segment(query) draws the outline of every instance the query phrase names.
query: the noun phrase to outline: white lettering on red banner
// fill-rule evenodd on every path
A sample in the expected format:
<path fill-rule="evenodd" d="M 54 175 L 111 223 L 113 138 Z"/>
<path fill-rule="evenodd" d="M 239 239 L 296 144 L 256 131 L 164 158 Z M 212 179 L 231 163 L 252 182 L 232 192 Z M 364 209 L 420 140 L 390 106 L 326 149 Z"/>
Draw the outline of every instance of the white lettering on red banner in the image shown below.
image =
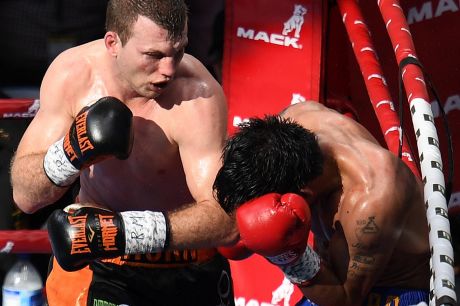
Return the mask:
<path fill-rule="evenodd" d="M 458 95 L 452 95 L 447 98 L 444 104 L 443 109 L 446 115 L 453 111 L 459 111 L 460 109 L 460 95 L 456 94 Z M 432 111 L 435 118 L 439 117 L 441 116 L 440 112 L 439 105 L 438 103 L 432 101 L 431 104 Z"/>
<path fill-rule="evenodd" d="M 296 104 L 302 102 L 306 102 L 306 98 L 302 95 L 298 93 L 294 93 L 293 92 L 291 101 L 290 103 L 291 105 Z"/>
<path fill-rule="evenodd" d="M 291 47 L 297 49 L 302 49 L 302 45 L 298 43 L 298 39 L 300 38 L 300 34 L 304 20 L 304 16 L 307 12 L 307 10 L 304 6 L 296 4 L 292 15 L 287 21 L 283 23 L 282 33 L 269 33 L 265 31 L 248 28 L 242 26 L 238 26 L 236 35 L 237 37 L 256 41 L 263 41 L 263 42 L 282 46 L 287 47 Z M 294 38 L 287 35 L 292 32 L 294 33 Z"/>
<path fill-rule="evenodd" d="M 279 34 L 273 33 L 269 34 L 269 33 L 263 31 L 259 31 L 252 29 L 246 29 L 242 27 L 238 27 L 237 32 L 237 37 L 248 39 L 256 41 L 265 41 L 263 42 L 287 47 L 291 46 L 294 48 L 299 49 L 303 48 L 298 43 L 298 38 L 293 38 Z"/>
<path fill-rule="evenodd" d="M 28 107 L 27 111 L 23 112 L 6 112 L 3 114 L 3 118 L 31 118 L 35 116 L 38 111 L 40 106 L 40 102 L 39 99 L 35 99 L 32 104 Z"/>
<path fill-rule="evenodd" d="M 423 3 L 421 7 L 412 7 L 408 9 L 407 16 L 408 23 L 411 24 L 439 17 L 445 13 L 449 12 L 453 13 L 459 11 L 459 5 L 453 0 L 441 0 L 436 2 L 434 1 L 428 1 Z"/>
<path fill-rule="evenodd" d="M 10 253 L 12 250 L 14 246 L 14 242 L 10 241 L 7 241 L 4 247 L 0 249 L 0 253 Z"/>

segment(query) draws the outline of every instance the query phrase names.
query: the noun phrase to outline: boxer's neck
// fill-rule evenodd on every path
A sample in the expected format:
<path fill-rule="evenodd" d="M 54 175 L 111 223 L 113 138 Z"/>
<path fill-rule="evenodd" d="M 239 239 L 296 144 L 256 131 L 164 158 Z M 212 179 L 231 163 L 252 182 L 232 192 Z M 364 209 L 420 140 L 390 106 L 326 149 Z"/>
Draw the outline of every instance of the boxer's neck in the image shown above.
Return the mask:
<path fill-rule="evenodd" d="M 333 192 L 342 187 L 342 183 L 340 174 L 339 169 L 335 160 L 332 156 L 325 152 L 324 157 L 323 170 L 321 175 L 308 183 L 306 187 L 302 189 L 302 193 L 310 196 L 315 199 L 316 198 Z"/>

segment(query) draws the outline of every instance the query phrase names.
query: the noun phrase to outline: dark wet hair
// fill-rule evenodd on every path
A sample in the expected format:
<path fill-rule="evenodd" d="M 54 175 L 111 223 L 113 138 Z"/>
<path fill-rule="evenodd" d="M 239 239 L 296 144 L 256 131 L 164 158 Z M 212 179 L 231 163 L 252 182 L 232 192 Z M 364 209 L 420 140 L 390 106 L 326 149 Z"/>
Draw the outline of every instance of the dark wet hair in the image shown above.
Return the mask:
<path fill-rule="evenodd" d="M 181 39 L 185 28 L 187 25 L 187 16 L 188 12 L 186 4 L 183 0 L 110 0 L 107 5 L 106 20 L 106 30 L 115 32 L 119 35 L 122 45 L 126 43 L 132 35 L 132 26 L 137 20 L 139 15 L 147 17 L 168 31 L 170 39 L 176 41 Z"/>
<path fill-rule="evenodd" d="M 252 118 L 247 122 L 241 124 L 238 131 L 227 141 L 222 156 L 223 164 L 216 177 L 213 187 L 215 197 L 227 213 L 231 213 L 240 205 L 252 199 L 268 193 L 275 192 L 279 193 L 298 192 L 310 181 L 322 174 L 323 164 L 323 156 L 318 143 L 316 135 L 292 120 L 270 115 L 263 118 Z"/>

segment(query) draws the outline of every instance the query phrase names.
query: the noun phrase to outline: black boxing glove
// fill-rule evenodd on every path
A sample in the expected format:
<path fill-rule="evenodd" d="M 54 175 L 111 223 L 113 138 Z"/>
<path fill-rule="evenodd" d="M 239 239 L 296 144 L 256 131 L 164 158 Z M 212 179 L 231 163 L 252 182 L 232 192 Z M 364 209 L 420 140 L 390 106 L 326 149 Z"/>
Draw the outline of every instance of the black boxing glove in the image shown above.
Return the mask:
<path fill-rule="evenodd" d="M 55 210 L 48 219 L 47 224 L 48 233 L 53 253 L 60 266 L 67 271 L 77 271 L 96 259 L 117 257 L 126 254 L 142 254 L 162 251 L 167 245 L 169 231 L 166 217 L 162 212 L 140 211 L 114 212 L 107 209 L 97 207 L 72 204 L 62 210 Z"/>
<path fill-rule="evenodd" d="M 51 145 L 46 154 L 44 160 L 44 170 L 49 179 L 57 186 L 67 186 L 73 183 L 79 175 L 81 170 L 97 162 L 110 157 L 116 157 L 120 159 L 126 159 L 129 155 L 131 151 L 133 142 L 133 136 L 132 121 L 133 115 L 129 108 L 117 98 L 111 97 L 103 97 L 93 104 L 84 108 L 79 112 L 66 135 L 55 143 Z"/>

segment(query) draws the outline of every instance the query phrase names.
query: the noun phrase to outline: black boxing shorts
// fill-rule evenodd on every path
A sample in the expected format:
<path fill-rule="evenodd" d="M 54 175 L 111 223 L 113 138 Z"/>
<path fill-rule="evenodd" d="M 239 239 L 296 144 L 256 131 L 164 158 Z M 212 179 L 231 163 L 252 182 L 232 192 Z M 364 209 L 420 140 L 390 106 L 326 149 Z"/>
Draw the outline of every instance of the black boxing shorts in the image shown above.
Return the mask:
<path fill-rule="evenodd" d="M 49 306 L 75 305 L 104 306 L 127 305 L 131 306 L 160 305 L 176 306 L 191 305 L 209 306 L 222 305 L 235 305 L 229 262 L 214 249 L 201 249 L 199 250 L 169 251 L 143 255 L 132 255 L 109 259 L 95 261 L 81 270 L 73 272 L 67 272 L 62 269 L 54 258 L 51 263 L 50 272 L 46 282 L 46 292 Z"/>

